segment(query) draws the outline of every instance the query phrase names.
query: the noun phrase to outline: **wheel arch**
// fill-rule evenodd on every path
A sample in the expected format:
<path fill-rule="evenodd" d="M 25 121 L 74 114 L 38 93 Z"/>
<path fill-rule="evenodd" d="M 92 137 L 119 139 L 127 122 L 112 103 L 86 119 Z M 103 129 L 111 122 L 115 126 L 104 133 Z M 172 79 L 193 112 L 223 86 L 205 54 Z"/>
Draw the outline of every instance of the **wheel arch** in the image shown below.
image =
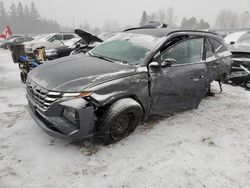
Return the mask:
<path fill-rule="evenodd" d="M 139 97 L 134 94 L 125 94 L 127 95 L 114 96 L 110 97 L 103 101 L 98 104 L 96 112 L 98 113 L 96 114 L 102 113 L 102 111 L 103 111 L 116 102 L 122 99 L 124 99 L 129 98 L 134 100 L 141 106 L 143 113 L 143 118 L 145 118 L 147 114 L 147 111 L 144 104 L 143 103 L 139 98 Z"/>

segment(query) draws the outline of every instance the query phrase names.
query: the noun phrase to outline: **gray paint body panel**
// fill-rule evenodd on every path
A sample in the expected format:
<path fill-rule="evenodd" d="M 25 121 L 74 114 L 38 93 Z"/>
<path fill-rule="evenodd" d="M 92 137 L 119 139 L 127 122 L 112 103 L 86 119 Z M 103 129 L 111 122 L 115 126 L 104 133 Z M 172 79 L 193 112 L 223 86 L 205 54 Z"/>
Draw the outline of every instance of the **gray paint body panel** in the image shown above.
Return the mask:
<path fill-rule="evenodd" d="M 153 114 L 165 114 L 163 113 L 197 108 L 201 100 L 208 88 L 211 80 L 207 71 L 207 64 L 204 62 L 194 64 L 174 65 L 170 67 L 160 68 L 157 71 L 147 67 L 154 56 L 166 42 L 177 36 L 184 35 L 196 35 L 202 37 L 208 36 L 219 37 L 210 33 L 190 32 L 183 32 L 170 32 L 167 36 L 163 37 L 161 42 L 152 49 L 145 58 L 144 63 L 140 66 L 132 66 L 110 62 L 105 60 L 80 54 L 80 55 L 73 56 L 60 59 L 47 63 L 30 72 L 29 77 L 37 84 L 51 91 L 70 92 L 93 91 L 92 95 L 87 100 L 77 101 L 81 105 L 76 105 L 76 100 L 69 102 L 61 100 L 57 101 L 51 105 L 47 111 L 42 113 L 45 118 L 53 124 L 53 117 L 61 118 L 64 107 L 73 107 L 80 116 L 80 129 L 73 131 L 69 135 L 67 127 L 69 124 L 57 128 L 61 133 L 59 135 L 71 138 L 83 138 L 91 136 L 95 133 L 95 111 L 101 107 L 123 98 L 132 98 L 139 102 L 143 108 L 146 116 Z M 42 122 L 36 114 L 35 104 L 32 101 L 31 96 L 29 100 L 34 108 L 31 112 L 33 117 L 44 130 L 50 134 L 56 132 L 55 136 L 59 136 L 57 132 L 51 129 L 46 129 L 46 122 Z M 226 73 L 230 70 L 225 67 L 222 70 Z M 225 63 L 222 56 L 221 63 Z"/>

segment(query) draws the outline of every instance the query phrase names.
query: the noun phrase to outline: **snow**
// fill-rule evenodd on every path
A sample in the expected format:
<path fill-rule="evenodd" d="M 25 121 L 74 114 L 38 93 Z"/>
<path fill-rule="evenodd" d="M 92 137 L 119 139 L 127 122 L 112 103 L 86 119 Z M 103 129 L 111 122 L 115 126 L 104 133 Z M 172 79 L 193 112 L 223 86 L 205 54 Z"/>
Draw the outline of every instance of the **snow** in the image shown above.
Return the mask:
<path fill-rule="evenodd" d="M 198 109 L 179 113 L 167 118 L 153 118 L 144 125 L 139 126 L 134 133 L 124 140 L 116 144 L 105 146 L 88 142 L 74 142 L 52 138 L 42 131 L 31 118 L 25 107 L 27 103 L 25 96 L 25 85 L 20 82 L 18 65 L 12 63 L 9 51 L 0 50 L 0 188 L 70 188 L 87 187 L 91 188 L 98 187 L 122 187 L 126 188 L 135 187 L 189 187 L 194 188 L 198 187 L 215 188 L 225 187 L 229 188 L 244 187 L 249 187 L 250 183 L 250 93 L 242 88 L 225 85 L 222 93 L 203 99 Z M 212 89 L 217 92 L 220 90 L 216 82 Z"/>

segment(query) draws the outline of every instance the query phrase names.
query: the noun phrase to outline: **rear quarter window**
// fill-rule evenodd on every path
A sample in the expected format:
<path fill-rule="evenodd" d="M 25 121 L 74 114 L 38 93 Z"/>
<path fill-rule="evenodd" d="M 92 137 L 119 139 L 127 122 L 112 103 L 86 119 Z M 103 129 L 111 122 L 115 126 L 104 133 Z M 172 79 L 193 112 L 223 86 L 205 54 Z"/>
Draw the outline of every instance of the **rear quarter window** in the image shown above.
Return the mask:
<path fill-rule="evenodd" d="M 218 54 L 219 53 L 225 52 L 229 50 L 224 46 L 224 44 L 223 43 L 213 38 L 211 38 L 209 39 L 214 50 L 214 52 Z"/>

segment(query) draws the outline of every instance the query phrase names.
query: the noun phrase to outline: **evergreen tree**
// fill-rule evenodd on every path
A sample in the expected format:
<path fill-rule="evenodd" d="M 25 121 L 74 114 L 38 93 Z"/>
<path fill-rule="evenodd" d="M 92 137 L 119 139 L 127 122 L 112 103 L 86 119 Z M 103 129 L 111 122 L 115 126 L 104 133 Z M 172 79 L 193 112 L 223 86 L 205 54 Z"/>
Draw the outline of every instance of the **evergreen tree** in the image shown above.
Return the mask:
<path fill-rule="evenodd" d="M 24 17 L 24 10 L 23 6 L 21 2 L 18 2 L 17 11 L 17 15 L 22 18 Z"/>
<path fill-rule="evenodd" d="M 12 3 L 10 7 L 8 13 L 5 9 L 4 4 L 1 0 L 0 3 L 0 33 L 8 24 L 13 32 L 13 33 L 24 34 L 34 34 L 39 33 L 37 34 L 45 33 L 58 32 L 60 31 L 62 27 L 54 20 L 48 20 L 44 18 L 41 17 L 37 8 L 36 7 L 35 3 L 30 3 L 30 9 L 27 5 L 23 5 L 20 1 L 16 4 Z M 63 27 L 63 30 L 65 30 L 69 31 L 68 27 Z"/>
<path fill-rule="evenodd" d="M 185 16 L 182 20 L 181 25 L 181 29 L 186 29 L 187 27 L 187 18 Z"/>
<path fill-rule="evenodd" d="M 31 3 L 30 11 L 30 15 L 33 21 L 34 20 L 35 22 L 35 20 L 39 20 L 40 16 L 39 12 L 38 11 L 34 2 Z"/>
<path fill-rule="evenodd" d="M 209 29 L 210 27 L 209 23 L 204 21 L 202 18 L 197 24 L 196 27 L 196 29 Z"/>
<path fill-rule="evenodd" d="M 24 16 L 24 10 L 23 6 L 21 2 L 18 2 L 17 9 L 17 16 L 18 16 L 17 20 L 18 20 L 16 24 L 16 26 L 20 32 L 21 33 L 25 32 L 26 28 L 25 28 L 27 24 Z"/>
<path fill-rule="evenodd" d="M 5 9 L 4 4 L 1 0 L 0 3 L 0 26 L 1 32 L 7 24 L 8 20 L 8 15 L 6 10 Z"/>
<path fill-rule="evenodd" d="M 24 10 L 24 24 L 26 25 L 30 25 L 31 20 L 30 17 L 30 11 L 27 5 L 25 5 Z"/>
<path fill-rule="evenodd" d="M 146 11 L 143 11 L 142 16 L 140 23 L 140 26 L 142 26 L 146 24 L 148 20 L 148 17 Z"/>
<path fill-rule="evenodd" d="M 12 31 L 17 32 L 18 27 L 17 25 L 18 21 L 17 8 L 15 4 L 13 2 L 10 7 L 9 13 L 9 17 L 10 21 L 9 19 L 10 23 L 9 26 L 11 27 Z"/>
<path fill-rule="evenodd" d="M 29 9 L 27 5 L 25 5 L 24 12 L 25 17 L 30 17 L 30 13 Z"/>
<path fill-rule="evenodd" d="M 197 19 L 194 17 L 189 18 L 191 19 L 187 19 L 184 17 L 181 24 L 181 29 L 196 29 L 197 23 Z"/>

